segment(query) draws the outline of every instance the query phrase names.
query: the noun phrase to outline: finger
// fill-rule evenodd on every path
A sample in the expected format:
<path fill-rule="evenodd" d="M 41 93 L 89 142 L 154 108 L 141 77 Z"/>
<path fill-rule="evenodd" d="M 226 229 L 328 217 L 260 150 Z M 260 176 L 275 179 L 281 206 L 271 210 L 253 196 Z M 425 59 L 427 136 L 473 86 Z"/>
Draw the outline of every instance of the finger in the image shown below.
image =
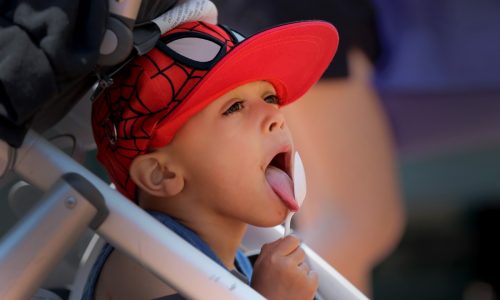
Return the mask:
<path fill-rule="evenodd" d="M 276 251 L 280 254 L 285 256 L 289 255 L 299 247 L 301 242 L 298 238 L 292 235 L 290 235 L 280 240 L 282 241 L 280 241 L 276 246 Z"/>
<path fill-rule="evenodd" d="M 305 252 L 301 247 L 297 247 L 296 249 L 291 252 L 288 256 L 288 258 L 292 260 L 296 265 L 298 265 L 304 262 L 306 256 Z"/>
<path fill-rule="evenodd" d="M 299 269 L 308 276 L 309 276 L 309 272 L 311 271 L 310 268 L 307 263 L 303 262 L 304 263 L 300 263 L 298 266 Z"/>
<path fill-rule="evenodd" d="M 276 248 L 280 243 L 282 243 L 283 238 L 280 238 L 272 242 L 263 244 L 261 248 L 261 252 L 272 251 L 272 249 Z"/>
<path fill-rule="evenodd" d="M 318 288 L 319 284 L 319 277 L 318 273 L 317 273 L 313 270 L 309 270 L 307 274 L 307 276 L 309 280 L 315 288 L 316 289 Z"/>

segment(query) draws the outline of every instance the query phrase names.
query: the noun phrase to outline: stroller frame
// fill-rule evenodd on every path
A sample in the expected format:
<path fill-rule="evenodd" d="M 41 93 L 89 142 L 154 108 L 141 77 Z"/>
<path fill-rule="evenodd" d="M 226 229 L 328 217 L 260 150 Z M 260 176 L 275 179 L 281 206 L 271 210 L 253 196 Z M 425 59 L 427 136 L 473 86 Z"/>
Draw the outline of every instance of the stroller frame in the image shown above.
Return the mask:
<path fill-rule="evenodd" d="M 262 296 L 185 241 L 116 191 L 98 177 L 34 132 L 30 131 L 27 135 L 23 146 L 15 151 L 15 163 L 11 162 L 13 150 L 5 142 L 0 143 L 0 166 L 12 165 L 15 172 L 25 179 L 45 192 L 39 204 L 28 213 L 3 239 L 0 244 L 0 299 L 26 299 L 35 292 L 48 272 L 78 238 L 85 228 L 90 227 L 106 240 L 134 258 L 145 267 L 187 297 L 193 299 L 264 299 Z M 312 269 L 318 272 L 320 280 L 319 294 L 328 299 L 367 299 L 362 293 L 306 245 L 302 245 L 306 253 Z M 283 226 L 267 229 L 250 227 L 242 245 L 243 249 L 253 252 L 265 243 L 283 236 Z"/>

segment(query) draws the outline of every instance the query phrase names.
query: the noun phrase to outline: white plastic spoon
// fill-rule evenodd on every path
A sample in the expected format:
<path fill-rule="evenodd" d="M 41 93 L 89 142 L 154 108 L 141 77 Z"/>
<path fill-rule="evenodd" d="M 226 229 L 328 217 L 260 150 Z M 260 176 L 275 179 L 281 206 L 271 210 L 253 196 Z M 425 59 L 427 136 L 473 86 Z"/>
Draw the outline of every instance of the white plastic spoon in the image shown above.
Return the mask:
<path fill-rule="evenodd" d="M 293 181 L 294 183 L 294 193 L 295 199 L 299 207 L 300 208 L 304 200 L 306 195 L 307 187 L 305 173 L 302 161 L 298 152 L 295 152 L 294 161 Z M 284 225 L 285 227 L 284 236 L 290 235 L 290 226 L 291 220 L 295 212 L 290 212 L 285 220 Z"/>

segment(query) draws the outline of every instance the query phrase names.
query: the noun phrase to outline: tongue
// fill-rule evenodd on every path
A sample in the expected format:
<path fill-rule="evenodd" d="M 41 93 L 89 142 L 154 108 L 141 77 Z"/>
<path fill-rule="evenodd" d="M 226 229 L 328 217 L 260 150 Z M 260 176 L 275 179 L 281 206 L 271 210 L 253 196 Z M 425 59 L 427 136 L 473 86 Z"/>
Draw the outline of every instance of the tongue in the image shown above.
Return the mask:
<path fill-rule="evenodd" d="M 293 191 L 293 183 L 291 179 L 286 172 L 278 168 L 270 166 L 266 170 L 266 178 L 268 182 L 273 190 L 281 199 L 286 206 L 292 211 L 298 211 L 299 207 L 295 199 Z"/>

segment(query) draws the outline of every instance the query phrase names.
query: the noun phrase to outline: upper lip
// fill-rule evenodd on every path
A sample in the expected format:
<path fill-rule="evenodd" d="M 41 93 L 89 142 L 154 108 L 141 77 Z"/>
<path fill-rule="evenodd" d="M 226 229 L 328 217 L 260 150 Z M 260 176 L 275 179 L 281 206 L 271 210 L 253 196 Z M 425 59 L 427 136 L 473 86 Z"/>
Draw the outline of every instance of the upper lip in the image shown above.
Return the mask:
<path fill-rule="evenodd" d="M 287 173 L 289 177 L 293 179 L 292 174 L 292 167 L 291 162 L 292 152 L 292 148 L 291 144 L 287 143 L 279 146 L 273 153 L 274 153 L 268 160 L 266 166 L 265 164 L 266 170 L 270 165 L 282 170 Z"/>

